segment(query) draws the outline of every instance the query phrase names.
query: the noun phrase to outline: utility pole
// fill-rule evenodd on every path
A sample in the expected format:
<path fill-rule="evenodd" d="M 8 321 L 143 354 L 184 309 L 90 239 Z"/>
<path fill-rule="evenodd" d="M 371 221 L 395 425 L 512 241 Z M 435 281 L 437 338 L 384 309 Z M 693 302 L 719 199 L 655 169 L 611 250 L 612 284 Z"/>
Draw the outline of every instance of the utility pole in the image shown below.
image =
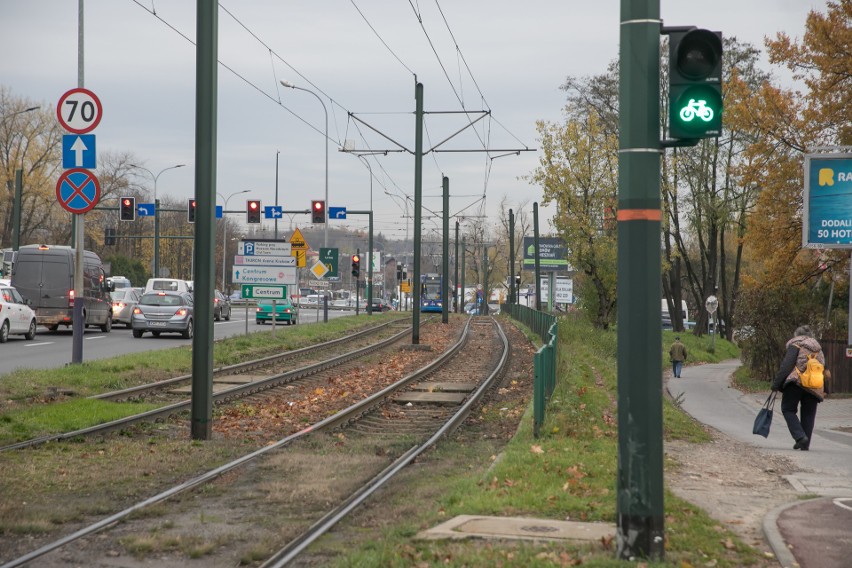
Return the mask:
<path fill-rule="evenodd" d="M 414 210 L 414 226 L 413 277 L 412 281 L 413 293 L 412 326 L 412 345 L 419 345 L 420 309 L 421 296 L 420 283 L 420 264 L 422 223 L 421 219 L 422 201 L 422 168 L 423 146 L 423 83 L 417 83 L 415 89 L 416 110 L 415 115 L 415 144 L 414 157 L 415 161 L 414 176 L 414 193 L 415 197 Z"/>
<path fill-rule="evenodd" d="M 660 105 L 659 74 L 661 20 L 659 0 L 621 0 L 619 91 L 618 238 L 617 271 L 618 304 L 617 308 L 618 438 L 617 509 L 616 521 L 617 555 L 620 559 L 646 558 L 662 562 L 664 555 L 663 457 L 660 305 L 661 285 L 660 233 L 661 229 L 660 188 Z"/>

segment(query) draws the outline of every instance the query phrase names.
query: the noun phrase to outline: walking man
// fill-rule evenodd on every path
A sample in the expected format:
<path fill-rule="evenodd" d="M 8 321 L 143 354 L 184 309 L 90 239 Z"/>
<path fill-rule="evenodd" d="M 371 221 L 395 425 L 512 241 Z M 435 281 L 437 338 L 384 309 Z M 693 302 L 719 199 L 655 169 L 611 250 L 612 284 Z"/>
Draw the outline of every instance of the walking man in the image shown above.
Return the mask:
<path fill-rule="evenodd" d="M 676 378 L 680 378 L 683 364 L 687 357 L 687 351 L 685 347 L 681 342 L 679 336 L 675 338 L 675 342 L 670 346 L 670 359 L 672 363 L 673 375 Z"/>

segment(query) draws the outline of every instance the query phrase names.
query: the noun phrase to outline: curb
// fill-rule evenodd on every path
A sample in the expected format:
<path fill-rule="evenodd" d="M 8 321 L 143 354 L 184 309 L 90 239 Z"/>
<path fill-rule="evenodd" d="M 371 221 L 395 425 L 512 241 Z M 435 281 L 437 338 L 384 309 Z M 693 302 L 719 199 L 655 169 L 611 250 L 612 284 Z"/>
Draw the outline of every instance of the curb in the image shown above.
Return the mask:
<path fill-rule="evenodd" d="M 800 504 L 801 503 L 797 501 L 778 506 L 765 515 L 762 526 L 764 535 L 773 551 L 780 566 L 784 568 L 799 568 L 799 563 L 790 551 L 785 541 L 778 528 L 777 522 L 781 514 L 786 510 Z"/>

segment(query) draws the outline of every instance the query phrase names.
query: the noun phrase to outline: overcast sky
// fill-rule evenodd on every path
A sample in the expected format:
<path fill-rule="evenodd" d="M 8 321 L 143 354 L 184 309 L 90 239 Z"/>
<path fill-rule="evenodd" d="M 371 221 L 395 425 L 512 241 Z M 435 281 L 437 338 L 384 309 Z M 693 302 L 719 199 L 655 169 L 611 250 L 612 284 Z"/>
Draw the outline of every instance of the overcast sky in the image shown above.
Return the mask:
<path fill-rule="evenodd" d="M 242 190 L 252 191 L 229 200 L 228 209 L 243 209 L 245 197 L 275 204 L 277 154 L 278 158 L 278 203 L 286 209 L 307 209 L 311 199 L 323 199 L 325 175 L 325 120 L 322 105 L 312 94 L 278 86 L 282 79 L 318 93 L 328 108 L 329 205 L 368 210 L 371 202 L 370 176 L 362 160 L 338 150 L 350 139 L 356 149 L 380 151 L 414 147 L 415 78 L 424 84 L 426 119 L 425 148 L 433 147 L 463 128 L 467 117 L 456 111 L 492 111 L 487 117 L 440 147 L 449 149 L 482 150 L 483 145 L 496 150 L 490 160 L 484 152 L 432 153 L 424 158 L 424 207 L 440 213 L 442 174 L 450 178 L 451 215 L 478 216 L 483 193 L 486 214 L 494 220 L 502 197 L 509 196 L 510 206 L 542 200 L 540 189 L 521 180 L 538 166 L 538 151 L 499 156 L 517 150 L 538 148 L 535 120 L 558 121 L 565 98 L 559 87 L 567 77 L 600 74 L 618 56 L 619 2 L 615 0 L 240 0 L 219 4 L 219 50 L 219 66 L 217 191 L 225 197 Z M 85 87 L 96 93 L 103 103 L 103 119 L 96 130 L 98 151 L 131 152 L 154 173 L 181 162 L 188 166 L 166 172 L 158 179 L 158 195 L 185 198 L 193 196 L 195 56 L 194 40 L 196 2 L 189 0 L 85 0 Z M 0 82 L 16 95 L 53 108 L 64 92 L 77 86 L 77 0 L 0 0 Z M 807 13 L 813 8 L 824 11 L 826 2 L 801 0 L 661 0 L 661 14 L 665 25 L 699 25 L 763 48 L 763 38 L 782 30 L 800 39 Z M 404 151 L 369 158 L 373 173 L 372 198 L 376 227 L 392 239 L 406 235 L 404 196 L 413 196 L 413 155 Z M 351 217 L 338 226 L 366 227 L 366 217 Z M 542 231 L 549 230 L 550 209 L 542 209 Z M 441 225 L 425 210 L 424 229 Z M 298 215 L 295 224 L 307 224 L 307 216 Z"/>

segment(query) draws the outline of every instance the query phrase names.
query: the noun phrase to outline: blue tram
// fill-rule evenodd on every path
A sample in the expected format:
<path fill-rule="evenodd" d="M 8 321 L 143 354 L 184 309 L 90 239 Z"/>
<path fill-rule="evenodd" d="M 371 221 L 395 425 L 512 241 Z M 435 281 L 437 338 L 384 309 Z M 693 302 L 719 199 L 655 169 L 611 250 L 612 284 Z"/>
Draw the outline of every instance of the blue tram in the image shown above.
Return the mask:
<path fill-rule="evenodd" d="M 433 273 L 421 274 L 420 305 L 420 312 L 442 312 L 442 305 L 443 283 L 441 274 Z"/>

